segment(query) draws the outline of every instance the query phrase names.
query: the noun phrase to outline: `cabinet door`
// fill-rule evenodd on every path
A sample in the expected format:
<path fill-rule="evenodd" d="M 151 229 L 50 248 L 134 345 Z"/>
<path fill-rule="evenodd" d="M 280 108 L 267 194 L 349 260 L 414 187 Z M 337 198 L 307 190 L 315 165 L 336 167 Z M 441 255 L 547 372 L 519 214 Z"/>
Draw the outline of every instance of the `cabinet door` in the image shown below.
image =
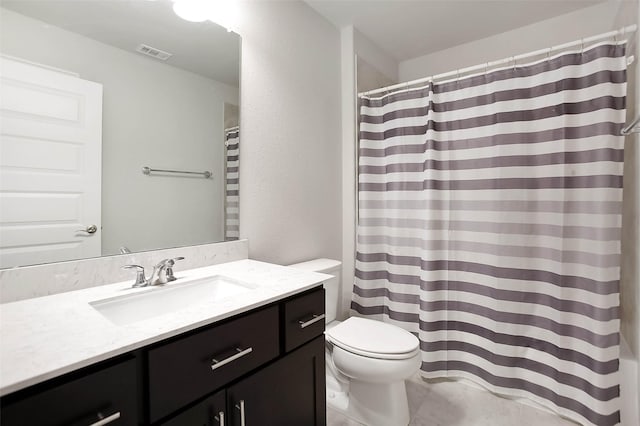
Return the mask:
<path fill-rule="evenodd" d="M 279 311 L 277 306 L 272 306 L 189 335 L 151 349 L 148 356 L 149 388 L 149 413 L 151 423 L 155 423 L 185 406 L 225 386 L 229 383 L 279 355 L 279 332 L 278 327 Z"/>
<path fill-rule="evenodd" d="M 325 355 L 324 336 L 320 336 L 307 344 L 288 354 L 281 359 L 227 389 L 227 411 L 231 420 L 228 424 L 234 426 L 326 426 L 325 371 Z"/>
<path fill-rule="evenodd" d="M 226 400 L 224 391 L 220 391 L 211 396 L 206 398 L 201 402 L 183 412 L 167 421 L 162 423 L 162 426 L 223 426 L 228 424 L 226 420 L 225 404 Z"/>
<path fill-rule="evenodd" d="M 136 361 L 132 359 L 96 371 L 76 373 L 67 381 L 41 389 L 36 392 L 18 399 L 11 396 L 2 399 L 1 426 L 30 426 L 109 425 L 134 425 L 138 423 L 137 412 Z"/>

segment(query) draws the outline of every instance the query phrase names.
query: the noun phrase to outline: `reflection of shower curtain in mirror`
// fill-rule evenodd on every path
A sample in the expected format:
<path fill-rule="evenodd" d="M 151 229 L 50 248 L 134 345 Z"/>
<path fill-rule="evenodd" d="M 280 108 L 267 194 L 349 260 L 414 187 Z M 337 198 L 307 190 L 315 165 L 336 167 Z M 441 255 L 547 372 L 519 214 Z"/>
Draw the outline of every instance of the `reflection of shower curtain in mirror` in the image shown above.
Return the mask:
<path fill-rule="evenodd" d="M 226 161 L 225 192 L 225 241 L 235 240 L 239 239 L 239 127 L 232 127 L 225 130 Z"/>
<path fill-rule="evenodd" d="M 414 332 L 420 338 L 423 361 L 421 371 L 424 378 L 453 377 L 470 379 L 497 393 L 528 398 L 585 425 L 611 426 L 619 422 L 619 278 L 623 153 L 622 129 L 625 119 L 626 73 L 625 45 L 604 43 L 576 53 L 567 53 L 538 62 L 382 96 L 361 98 L 359 177 L 359 219 L 357 241 L 356 276 L 352 306 L 356 312 L 393 323 Z"/>

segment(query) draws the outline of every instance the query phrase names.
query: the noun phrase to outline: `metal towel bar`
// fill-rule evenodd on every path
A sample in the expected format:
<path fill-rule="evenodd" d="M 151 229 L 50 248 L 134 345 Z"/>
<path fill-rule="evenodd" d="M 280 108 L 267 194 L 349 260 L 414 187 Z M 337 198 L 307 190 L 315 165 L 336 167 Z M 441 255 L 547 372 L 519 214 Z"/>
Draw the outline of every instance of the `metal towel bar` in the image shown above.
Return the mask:
<path fill-rule="evenodd" d="M 633 122 L 622 129 L 620 133 L 625 136 L 630 134 L 633 133 L 639 133 L 640 131 L 637 126 L 640 121 L 640 116 L 638 116 Z"/>
<path fill-rule="evenodd" d="M 173 170 L 159 169 L 153 169 L 146 166 L 141 169 L 144 175 L 149 175 L 153 172 L 171 173 L 184 174 L 201 175 L 207 179 L 212 177 L 212 173 L 209 171 L 198 172 L 188 171 Z"/>

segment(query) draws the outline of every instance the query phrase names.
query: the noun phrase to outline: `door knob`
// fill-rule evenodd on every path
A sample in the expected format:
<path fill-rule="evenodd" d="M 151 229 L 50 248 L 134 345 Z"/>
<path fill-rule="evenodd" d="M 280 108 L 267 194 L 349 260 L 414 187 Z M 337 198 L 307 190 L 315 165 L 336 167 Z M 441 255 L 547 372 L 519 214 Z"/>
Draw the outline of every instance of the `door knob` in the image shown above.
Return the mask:
<path fill-rule="evenodd" d="M 97 227 L 95 224 L 93 225 L 88 226 L 84 229 L 77 230 L 77 232 L 85 232 L 89 234 L 93 234 L 97 231 Z"/>

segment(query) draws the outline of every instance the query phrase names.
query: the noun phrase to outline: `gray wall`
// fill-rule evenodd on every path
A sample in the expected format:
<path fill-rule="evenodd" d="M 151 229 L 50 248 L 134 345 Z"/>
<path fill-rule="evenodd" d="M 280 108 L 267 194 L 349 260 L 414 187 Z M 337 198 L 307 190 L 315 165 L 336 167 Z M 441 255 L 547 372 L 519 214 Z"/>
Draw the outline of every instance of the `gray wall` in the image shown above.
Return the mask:
<path fill-rule="evenodd" d="M 180 245 L 189 245 L 222 240 L 223 224 L 222 186 L 223 182 L 223 106 L 225 101 L 238 104 L 238 89 L 161 63 L 133 52 L 118 49 L 4 9 L 0 9 L 2 22 L 0 52 L 77 73 L 82 78 L 103 84 L 103 141 L 102 240 L 103 254 L 117 253 L 118 247 L 124 245 L 135 251 Z M 144 165 L 157 168 L 213 171 L 213 179 L 145 176 L 140 171 Z"/>
<path fill-rule="evenodd" d="M 476 65 L 542 49 L 617 29 L 623 26 L 635 23 L 637 6 L 637 1 L 623 1 L 613 0 L 549 19 L 510 31 L 443 50 L 427 55 L 399 62 L 399 77 L 402 82 Z"/>
<path fill-rule="evenodd" d="M 239 31 L 242 37 L 242 55 L 241 102 L 240 235 L 249 240 L 251 258 L 283 264 L 288 264 L 316 257 L 341 258 L 341 190 L 340 99 L 340 43 L 338 30 L 301 1 L 242 3 Z"/>

